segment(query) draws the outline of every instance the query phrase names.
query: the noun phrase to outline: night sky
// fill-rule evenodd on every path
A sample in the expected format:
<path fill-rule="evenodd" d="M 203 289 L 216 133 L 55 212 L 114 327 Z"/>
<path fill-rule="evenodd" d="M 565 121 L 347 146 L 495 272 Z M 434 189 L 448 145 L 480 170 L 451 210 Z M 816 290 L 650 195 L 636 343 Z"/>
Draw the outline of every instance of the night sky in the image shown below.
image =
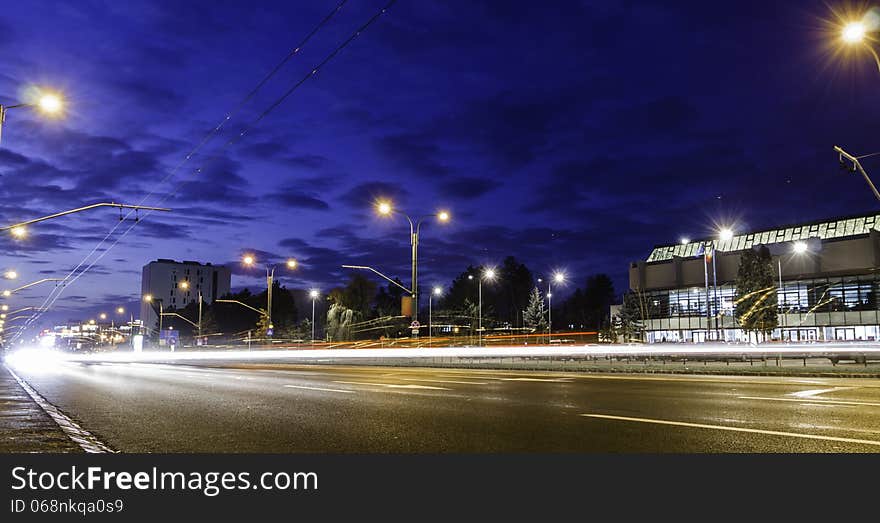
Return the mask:
<path fill-rule="evenodd" d="M 119 211 L 106 209 L 31 226 L 27 240 L 4 239 L 3 268 L 17 268 L 21 282 L 66 275 L 83 260 L 92 268 L 64 290 L 46 319 L 84 318 L 117 305 L 134 306 L 139 298 L 141 266 L 157 257 L 227 263 L 234 268 L 233 288 L 263 286 L 263 270 L 244 271 L 237 262 L 244 251 L 254 252 L 261 262 L 297 257 L 302 267 L 283 276 L 285 286 L 328 290 L 348 279 L 342 263 L 372 265 L 409 283 L 409 239 L 405 219 L 378 219 L 370 207 L 376 197 L 386 197 L 415 218 L 446 208 L 454 215 L 450 225 L 427 223 L 422 229 L 421 284 L 445 284 L 470 264 L 496 264 L 513 254 L 537 273 L 566 269 L 570 292 L 595 272 L 609 273 L 619 291 L 626 289 L 628 262 L 646 258 L 653 245 L 711 235 L 714 224 L 732 224 L 740 230 L 874 211 L 879 207 L 861 177 L 840 171 L 833 144 L 859 155 L 880 151 L 880 73 L 867 51 L 836 52 L 835 15 L 871 6 L 832 2 L 631 2 L 400 1 L 233 145 L 225 145 L 386 3 L 381 0 L 352 0 L 190 160 L 183 159 L 304 36 L 337 5 L 338 1 L 102 1 L 50 2 L 31 0 L 3 10 L 0 28 L 0 104 L 26 101 L 35 84 L 62 90 L 68 107 L 64 119 L 48 120 L 28 109 L 10 109 L 0 145 L 0 223 L 7 224 L 95 202 L 112 201 L 171 206 L 173 213 L 149 215 L 123 236 L 133 222 L 118 223 Z M 44 285 L 15 296 L 14 305 L 39 305 L 52 287 Z M 880 183 L 880 156 L 863 161 Z M 112 229 L 105 247 L 88 256 Z"/>

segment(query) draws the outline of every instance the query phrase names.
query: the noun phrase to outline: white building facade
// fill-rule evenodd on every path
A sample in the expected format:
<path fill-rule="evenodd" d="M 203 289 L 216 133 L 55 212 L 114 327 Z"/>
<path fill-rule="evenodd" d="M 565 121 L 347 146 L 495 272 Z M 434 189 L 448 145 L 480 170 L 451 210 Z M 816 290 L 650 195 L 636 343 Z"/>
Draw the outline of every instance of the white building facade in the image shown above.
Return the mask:
<path fill-rule="evenodd" d="M 158 311 L 160 306 L 165 309 L 181 309 L 192 303 L 198 303 L 200 293 L 204 303 L 210 303 L 230 292 L 231 278 L 230 268 L 192 261 L 179 262 L 169 259 L 159 259 L 144 266 L 142 272 L 141 318 L 147 331 L 154 331 L 158 320 Z"/>

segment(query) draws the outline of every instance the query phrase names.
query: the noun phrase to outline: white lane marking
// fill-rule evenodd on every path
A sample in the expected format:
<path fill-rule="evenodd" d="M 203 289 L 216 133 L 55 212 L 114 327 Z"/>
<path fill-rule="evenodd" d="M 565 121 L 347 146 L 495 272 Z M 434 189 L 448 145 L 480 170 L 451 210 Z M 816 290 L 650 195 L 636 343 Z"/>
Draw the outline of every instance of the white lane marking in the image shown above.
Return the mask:
<path fill-rule="evenodd" d="M 816 398 L 813 403 L 822 403 L 832 405 L 868 406 L 876 407 L 880 407 L 880 403 L 874 402 L 867 402 L 843 400 L 836 400 L 820 398 Z M 747 396 L 739 396 L 738 399 L 742 399 L 768 401 L 796 402 L 800 403 L 803 402 L 803 399 L 787 398 L 759 397 Z"/>
<path fill-rule="evenodd" d="M 407 378 L 398 378 L 406 381 L 412 381 L 434 383 L 444 383 L 457 384 L 480 385 L 486 385 L 488 382 L 471 382 L 448 380 L 435 380 L 429 379 Z"/>
<path fill-rule="evenodd" d="M 514 381 L 537 382 L 544 382 L 567 383 L 572 380 L 569 378 L 527 378 L 521 377 L 519 378 L 502 378 L 501 381 Z"/>
<path fill-rule="evenodd" d="M 357 392 L 351 390 L 335 389 L 328 388 L 314 387 L 305 386 L 287 385 L 282 386 L 288 388 L 300 389 L 309 390 L 330 392 L 347 393 L 353 394 Z"/>
<path fill-rule="evenodd" d="M 95 436 L 83 428 L 40 395 L 40 394 L 8 367 L 5 367 L 8 371 L 28 394 L 38 405 L 41 409 L 45 411 L 70 439 L 76 443 L 87 453 L 115 453 L 115 451 L 103 443 Z"/>
<path fill-rule="evenodd" d="M 835 388 L 821 389 L 815 389 L 800 391 L 788 394 L 788 395 L 797 397 L 802 398 L 811 398 L 823 394 L 836 391 L 853 389 L 855 387 L 833 387 Z"/>
<path fill-rule="evenodd" d="M 854 408 L 854 406 L 850 405 L 823 404 L 821 403 L 800 403 L 799 405 L 803 406 L 824 407 L 829 408 L 827 407 L 840 408 Z"/>
<path fill-rule="evenodd" d="M 595 414 L 580 414 L 584 417 L 654 424 L 678 426 L 684 427 L 752 433 L 808 439 L 851 443 L 880 446 L 880 441 L 859 439 L 820 435 L 756 429 L 684 422 L 654 419 Z"/>
<path fill-rule="evenodd" d="M 334 381 L 334 383 L 364 385 L 385 387 L 388 388 L 420 389 L 441 390 L 451 390 L 447 388 L 440 387 L 417 385 L 412 384 L 408 385 L 391 384 L 370 382 L 341 381 Z"/>

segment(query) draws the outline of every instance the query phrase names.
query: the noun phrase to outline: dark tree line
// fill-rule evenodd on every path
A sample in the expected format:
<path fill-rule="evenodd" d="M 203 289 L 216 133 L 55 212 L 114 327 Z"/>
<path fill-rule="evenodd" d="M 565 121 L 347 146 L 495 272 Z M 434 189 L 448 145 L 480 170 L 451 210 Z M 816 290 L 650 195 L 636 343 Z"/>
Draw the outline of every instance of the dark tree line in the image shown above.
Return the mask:
<path fill-rule="evenodd" d="M 406 293 L 398 285 L 382 282 L 361 273 L 353 273 L 346 284 L 332 289 L 321 297 L 318 337 L 333 340 L 409 336 L 409 318 L 402 317 L 401 304 Z M 525 329 L 545 324 L 526 316 L 533 315 L 535 293 L 546 304 L 546 279 L 542 284 L 528 267 L 510 255 L 494 270 L 495 278 L 482 281 L 482 321 L 485 328 Z M 574 290 L 554 288 L 552 292 L 569 295 L 566 300 L 553 301 L 552 311 L 554 330 L 599 330 L 609 323 L 609 308 L 615 298 L 613 285 L 608 275 L 598 274 L 585 279 L 585 285 Z M 482 266 L 469 266 L 454 278 L 441 297 L 431 298 L 434 322 L 460 325 L 471 331 L 477 328 L 480 281 L 487 268 Z M 235 303 L 204 304 L 202 314 L 202 334 L 242 335 L 249 330 L 255 338 L 266 336 L 266 326 L 263 314 Z M 300 316 L 295 294 L 305 294 L 305 290 L 290 290 L 276 282 L 273 288 L 272 320 L 275 338 L 304 338 L 310 335 L 311 310 Z M 246 289 L 222 298 L 241 302 L 255 309 L 264 310 L 266 306 L 266 290 L 256 294 Z M 172 326 L 184 333 L 195 332 L 193 325 L 172 316 L 163 317 L 164 328 Z M 185 308 L 165 310 L 177 313 L 193 321 L 198 319 L 198 303 L 190 303 Z M 429 287 L 422 287 L 419 316 L 423 324 L 427 324 Z"/>

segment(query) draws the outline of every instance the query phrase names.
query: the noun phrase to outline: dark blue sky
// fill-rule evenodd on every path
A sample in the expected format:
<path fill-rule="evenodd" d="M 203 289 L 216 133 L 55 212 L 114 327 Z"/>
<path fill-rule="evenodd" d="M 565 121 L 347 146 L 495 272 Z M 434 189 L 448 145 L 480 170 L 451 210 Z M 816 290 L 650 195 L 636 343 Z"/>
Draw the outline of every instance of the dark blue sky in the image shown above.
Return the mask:
<path fill-rule="evenodd" d="M 875 210 L 877 205 L 862 179 L 839 171 L 832 145 L 840 144 L 858 154 L 880 151 L 880 75 L 868 53 L 834 53 L 828 23 L 836 11 L 858 10 L 871 4 L 807 2 L 565 2 L 401 1 L 232 147 L 222 146 L 385 3 L 380 0 L 349 0 L 335 18 L 200 153 L 173 171 L 189 152 L 288 51 L 337 4 L 338 0 L 283 2 L 204 1 L 48 2 L 33 0 L 5 10 L 0 26 L 0 102 L 8 104 L 26 97 L 30 85 L 54 86 L 65 93 L 69 109 L 64 119 L 48 122 L 29 110 L 10 110 L 0 146 L 0 218 L 4 224 L 98 201 L 165 203 L 174 213 L 150 216 L 123 237 L 119 227 L 106 245 L 118 240 L 52 307 L 62 317 L 89 314 L 138 299 L 141 266 L 158 257 L 236 264 L 242 251 L 301 260 L 301 269 L 285 278 L 287 286 L 330 288 L 345 281 L 341 263 L 367 263 L 408 281 L 408 231 L 404 220 L 380 220 L 369 209 L 373 198 L 385 195 L 413 216 L 448 208 L 455 219 L 447 226 L 426 225 L 422 241 L 422 284 L 445 283 L 469 264 L 496 263 L 512 253 L 537 273 L 564 267 L 576 288 L 593 272 L 609 273 L 622 291 L 629 262 L 646 257 L 653 245 L 710 234 L 714 221 L 745 229 Z M 67 273 L 85 258 L 118 221 L 117 211 L 103 210 L 33 226 L 28 240 L 4 241 L 4 266 L 18 268 L 23 281 Z M 261 274 L 235 270 L 233 286 L 259 287 Z M 15 303 L 38 305 L 51 288 L 39 287 L 22 294 Z M 865 160 L 866 169 L 880 171 L 880 161 Z"/>

